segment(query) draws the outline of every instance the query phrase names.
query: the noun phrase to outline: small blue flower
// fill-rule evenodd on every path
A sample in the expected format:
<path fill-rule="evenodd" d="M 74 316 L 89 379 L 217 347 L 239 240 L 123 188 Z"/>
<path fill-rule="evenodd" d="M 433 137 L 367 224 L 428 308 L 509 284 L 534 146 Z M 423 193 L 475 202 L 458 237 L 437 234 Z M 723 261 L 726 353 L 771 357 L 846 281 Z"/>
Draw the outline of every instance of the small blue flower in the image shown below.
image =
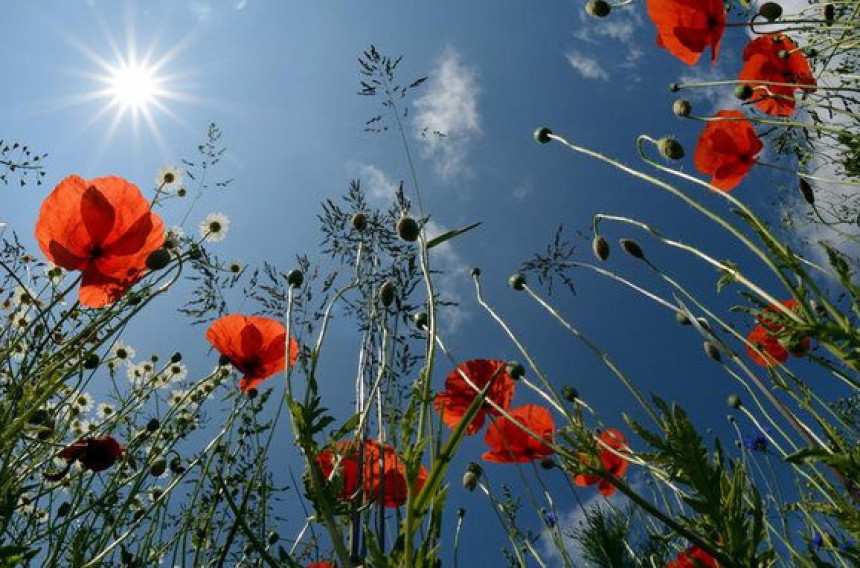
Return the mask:
<path fill-rule="evenodd" d="M 762 431 L 757 431 L 745 440 L 745 445 L 748 451 L 755 452 L 767 452 L 769 442 L 767 437 Z"/>
<path fill-rule="evenodd" d="M 816 548 L 820 548 L 823 544 L 823 536 L 819 533 L 815 533 L 812 539 L 812 543 Z"/>
<path fill-rule="evenodd" d="M 546 525 L 550 528 L 554 528 L 556 524 L 556 520 L 555 516 L 551 513 L 545 513 L 544 516 L 544 521 Z"/>

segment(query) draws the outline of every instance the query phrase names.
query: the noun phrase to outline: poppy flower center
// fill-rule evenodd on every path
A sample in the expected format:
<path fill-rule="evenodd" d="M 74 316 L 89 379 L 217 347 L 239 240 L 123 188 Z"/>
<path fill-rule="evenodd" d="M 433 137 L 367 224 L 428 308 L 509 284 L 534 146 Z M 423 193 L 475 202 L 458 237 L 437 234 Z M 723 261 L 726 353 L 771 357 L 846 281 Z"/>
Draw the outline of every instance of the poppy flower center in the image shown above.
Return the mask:
<path fill-rule="evenodd" d="M 104 251 L 101 247 L 100 245 L 95 245 L 91 248 L 90 253 L 90 258 L 93 259 L 97 259 L 101 257 L 104 253 Z"/>

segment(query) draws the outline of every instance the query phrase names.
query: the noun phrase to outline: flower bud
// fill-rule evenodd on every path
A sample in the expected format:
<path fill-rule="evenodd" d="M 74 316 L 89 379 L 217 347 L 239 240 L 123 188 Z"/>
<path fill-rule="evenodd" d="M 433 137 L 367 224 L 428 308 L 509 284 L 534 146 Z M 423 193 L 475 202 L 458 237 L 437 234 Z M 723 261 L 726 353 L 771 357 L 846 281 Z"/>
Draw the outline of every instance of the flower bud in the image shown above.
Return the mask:
<path fill-rule="evenodd" d="M 477 267 L 474 267 L 470 269 L 470 273 L 471 277 L 476 278 L 480 276 L 481 274 L 481 269 Z"/>
<path fill-rule="evenodd" d="M 740 100 L 748 100 L 753 95 L 754 91 L 752 87 L 748 84 L 740 84 L 735 87 L 733 92 L 735 97 Z"/>
<path fill-rule="evenodd" d="M 171 256 L 168 250 L 164 248 L 159 248 L 148 255 L 145 264 L 151 270 L 159 270 L 164 268 L 170 263 Z"/>
<path fill-rule="evenodd" d="M 620 239 L 619 243 L 624 251 L 631 256 L 638 259 L 644 259 L 644 254 L 640 246 L 635 241 L 628 239 Z"/>
<path fill-rule="evenodd" d="M 799 189 L 802 196 L 807 203 L 814 206 L 815 199 L 813 190 L 811 185 L 804 177 L 799 177 Z"/>
<path fill-rule="evenodd" d="M 574 403 L 578 398 L 579 394 L 577 389 L 568 385 L 562 386 L 561 393 L 563 398 L 569 402 Z"/>
<path fill-rule="evenodd" d="M 734 409 L 740 408 L 742 404 L 740 397 L 735 394 L 731 394 L 733 395 L 728 396 L 726 401 L 728 406 Z"/>
<path fill-rule="evenodd" d="M 71 509 L 71 506 L 69 502 L 65 502 L 61 503 L 57 510 L 57 516 L 61 517 L 64 516 L 68 515 Z"/>
<path fill-rule="evenodd" d="M 278 533 L 274 531 L 271 531 L 267 536 L 267 541 L 270 546 L 271 546 L 278 542 L 279 538 L 280 538 Z"/>
<path fill-rule="evenodd" d="M 520 379 L 524 376 L 525 370 L 522 364 L 517 361 L 509 361 L 506 366 L 505 373 L 511 378 L 516 381 Z"/>
<path fill-rule="evenodd" d="M 185 473 L 186 469 L 182 464 L 181 460 L 178 457 L 171 460 L 169 465 L 171 472 L 177 475 L 181 475 Z"/>
<path fill-rule="evenodd" d="M 413 242 L 417 240 L 420 230 L 417 221 L 413 218 L 407 215 L 403 215 L 397 224 L 397 232 L 400 238 L 408 242 Z"/>
<path fill-rule="evenodd" d="M 685 99 L 678 99 L 674 101 L 672 107 L 672 111 L 674 115 L 680 118 L 689 116 L 692 110 L 692 105 L 689 100 Z"/>
<path fill-rule="evenodd" d="M 395 286 L 390 280 L 386 280 L 381 286 L 378 294 L 380 303 L 385 307 L 389 307 L 393 302 L 395 298 Z"/>
<path fill-rule="evenodd" d="M 609 257 L 610 253 L 610 247 L 607 241 L 600 235 L 595 235 L 595 236 L 592 242 L 592 249 L 594 254 L 598 259 L 602 261 L 606 261 Z"/>
<path fill-rule="evenodd" d="M 770 22 L 772 22 L 782 16 L 783 11 L 782 7 L 776 2 L 766 2 L 759 7 L 759 14 L 763 17 Z"/>
<path fill-rule="evenodd" d="M 160 421 L 154 418 L 150 420 L 149 421 L 146 426 L 146 430 L 149 432 L 153 432 L 157 431 L 160 427 Z"/>
<path fill-rule="evenodd" d="M 367 218 L 366 214 L 362 212 L 358 212 L 353 215 L 351 219 L 352 226 L 355 230 L 360 232 L 365 230 L 367 223 Z"/>
<path fill-rule="evenodd" d="M 427 313 L 423 311 L 418 311 L 413 316 L 413 322 L 418 329 L 425 329 L 428 324 L 428 317 Z"/>
<path fill-rule="evenodd" d="M 152 476 L 156 477 L 160 477 L 166 470 L 167 464 L 166 460 L 162 458 L 158 458 L 150 465 L 149 472 Z"/>
<path fill-rule="evenodd" d="M 289 272 L 287 276 L 287 280 L 288 284 L 291 288 L 297 288 L 301 286 L 303 282 L 304 277 L 302 271 L 298 269 L 294 269 Z"/>
<path fill-rule="evenodd" d="M 830 26 L 834 23 L 835 17 L 835 8 L 832 3 L 824 4 L 823 12 L 826 25 Z"/>
<path fill-rule="evenodd" d="M 691 321 L 684 312 L 680 311 L 675 311 L 675 321 L 681 325 L 691 325 Z"/>
<path fill-rule="evenodd" d="M 475 489 L 483 471 L 481 466 L 475 462 L 471 462 L 467 467 L 467 469 L 463 476 L 462 481 L 463 487 L 469 491 L 473 491 Z"/>
<path fill-rule="evenodd" d="M 706 340 L 703 344 L 703 348 L 708 357 L 717 362 L 721 362 L 721 355 L 717 347 L 710 342 Z"/>
<path fill-rule="evenodd" d="M 685 154 L 683 147 L 675 138 L 666 136 L 661 138 L 657 142 L 657 146 L 660 153 L 663 158 L 669 160 L 679 160 L 683 158 Z"/>
<path fill-rule="evenodd" d="M 513 289 L 519 291 L 523 290 L 526 281 L 524 275 L 520 273 L 515 273 L 509 277 L 508 282 L 509 286 Z"/>
<path fill-rule="evenodd" d="M 177 363 L 181 361 L 182 359 L 182 354 L 179 352 L 174 352 L 170 359 L 171 363 Z"/>
<path fill-rule="evenodd" d="M 551 141 L 552 132 L 549 128 L 543 127 L 535 130 L 533 136 L 534 140 L 539 143 L 545 144 Z"/>
<path fill-rule="evenodd" d="M 611 11 L 611 5 L 605 0 L 589 0 L 585 7 L 587 14 L 596 18 L 603 18 L 609 15 Z"/>
<path fill-rule="evenodd" d="M 218 365 L 223 367 L 224 366 L 228 365 L 231 363 L 230 359 L 227 355 L 221 354 L 218 361 Z"/>
<path fill-rule="evenodd" d="M 99 366 L 100 359 L 98 355 L 94 353 L 89 353 L 84 359 L 82 364 L 84 369 L 91 370 L 95 369 Z"/>

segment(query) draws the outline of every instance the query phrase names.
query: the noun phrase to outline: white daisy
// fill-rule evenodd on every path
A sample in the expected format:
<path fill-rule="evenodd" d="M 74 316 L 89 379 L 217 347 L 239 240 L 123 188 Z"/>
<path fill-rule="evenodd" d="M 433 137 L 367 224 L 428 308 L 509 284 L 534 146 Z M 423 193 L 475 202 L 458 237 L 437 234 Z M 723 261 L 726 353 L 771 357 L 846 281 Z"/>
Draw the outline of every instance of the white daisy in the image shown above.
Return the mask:
<path fill-rule="evenodd" d="M 187 367 L 183 363 L 179 362 L 171 363 L 166 367 L 165 373 L 169 378 L 170 382 L 178 382 L 184 380 L 187 376 Z"/>
<path fill-rule="evenodd" d="M 160 486 L 154 485 L 149 488 L 148 495 L 150 500 L 154 503 L 164 494 L 164 488 Z"/>
<path fill-rule="evenodd" d="M 90 433 L 91 429 L 90 425 L 90 421 L 86 420 L 79 420 L 77 419 L 72 421 L 70 428 L 73 436 L 77 438 L 80 438 Z"/>
<path fill-rule="evenodd" d="M 181 389 L 172 390 L 168 398 L 168 404 L 172 407 L 177 407 L 184 406 L 189 403 L 188 395 L 189 391 Z"/>
<path fill-rule="evenodd" d="M 111 355 L 115 358 L 125 363 L 130 365 L 131 360 L 135 357 L 136 353 L 132 347 L 126 343 L 118 339 L 114 344 L 113 348 L 111 350 Z"/>
<path fill-rule="evenodd" d="M 73 395 L 72 400 L 73 405 L 77 407 L 84 414 L 90 411 L 92 408 L 94 401 L 93 397 L 88 393 L 82 391 Z"/>
<path fill-rule="evenodd" d="M 114 407 L 109 403 L 104 402 L 99 404 L 96 409 L 97 416 L 103 420 L 107 420 L 115 415 L 116 411 Z"/>
<path fill-rule="evenodd" d="M 35 510 L 34 516 L 38 523 L 44 523 L 42 524 L 49 522 L 50 516 L 47 510 L 40 508 Z"/>
<path fill-rule="evenodd" d="M 182 240 L 185 236 L 185 231 L 179 226 L 170 226 L 165 233 L 165 238 L 164 247 L 169 250 L 174 250 L 179 248 Z"/>
<path fill-rule="evenodd" d="M 138 364 L 129 366 L 127 372 L 127 376 L 132 385 L 138 387 L 143 385 L 148 381 L 151 376 L 151 372 L 147 369 L 151 369 L 151 365 L 146 365 L 147 362 L 143 362 Z"/>
<path fill-rule="evenodd" d="M 60 267 L 49 263 L 44 266 L 44 271 L 50 282 L 53 286 L 57 286 L 61 283 L 65 276 L 65 271 Z"/>
<path fill-rule="evenodd" d="M 224 239 L 228 230 L 230 222 L 228 217 L 222 213 L 212 213 L 205 218 L 199 225 L 200 234 L 206 242 L 218 242 Z"/>
<path fill-rule="evenodd" d="M 171 165 L 166 165 L 159 171 L 155 179 L 156 186 L 162 189 L 172 188 L 176 188 L 180 186 L 182 181 L 182 171 L 178 167 Z"/>

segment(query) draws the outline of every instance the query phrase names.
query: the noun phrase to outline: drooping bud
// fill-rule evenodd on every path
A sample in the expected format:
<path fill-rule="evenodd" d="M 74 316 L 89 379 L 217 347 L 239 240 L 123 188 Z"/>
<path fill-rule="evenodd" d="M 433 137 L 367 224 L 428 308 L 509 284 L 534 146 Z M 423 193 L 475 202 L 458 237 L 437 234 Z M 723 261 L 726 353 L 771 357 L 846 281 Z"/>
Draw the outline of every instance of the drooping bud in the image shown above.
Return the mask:
<path fill-rule="evenodd" d="M 360 232 L 365 230 L 367 223 L 367 218 L 366 214 L 362 212 L 358 212 L 353 215 L 351 219 L 352 226 L 355 230 Z"/>
<path fill-rule="evenodd" d="M 287 280 L 288 284 L 291 288 L 297 288 L 301 286 L 303 282 L 304 277 L 302 271 L 298 269 L 294 269 L 289 272 L 287 276 Z"/>
<path fill-rule="evenodd" d="M 609 257 L 610 253 L 610 247 L 607 241 L 600 235 L 595 235 L 595 236 L 592 242 L 592 249 L 594 254 L 598 259 L 602 261 L 606 261 Z"/>
<path fill-rule="evenodd" d="M 462 483 L 464 488 L 471 492 L 475 489 L 483 471 L 482 467 L 478 464 L 472 461 L 467 467 L 467 469 L 462 478 Z"/>
<path fill-rule="evenodd" d="M 569 385 L 564 385 L 561 390 L 562 397 L 569 402 L 574 403 L 578 398 L 579 394 L 577 389 Z"/>
<path fill-rule="evenodd" d="M 160 270 L 164 268 L 169 264 L 171 257 L 170 252 L 164 248 L 159 248 L 148 255 L 146 261 L 146 266 L 151 270 Z"/>
<path fill-rule="evenodd" d="M 717 347 L 710 342 L 706 340 L 703 344 L 703 348 L 708 357 L 717 362 L 721 362 L 721 355 Z"/>
<path fill-rule="evenodd" d="M 420 232 L 418 223 L 415 219 L 407 215 L 403 215 L 398 222 L 396 227 L 399 237 L 405 241 L 410 242 L 416 241 Z"/>
<path fill-rule="evenodd" d="M 508 376 L 514 380 L 518 380 L 522 378 L 525 374 L 525 370 L 522 364 L 517 361 L 509 361 L 506 366 L 506 372 Z"/>
<path fill-rule="evenodd" d="M 766 2 L 759 7 L 759 14 L 763 17 L 770 22 L 772 22 L 782 16 L 783 11 L 782 7 L 776 2 Z"/>
<path fill-rule="evenodd" d="M 672 111 L 675 116 L 683 118 L 689 116 L 692 110 L 692 105 L 689 100 L 685 99 L 678 99 L 674 101 L 672 107 Z"/>
<path fill-rule="evenodd" d="M 807 203 L 814 206 L 815 200 L 814 193 L 811 185 L 804 177 L 799 177 L 799 189 L 802 196 Z"/>
<path fill-rule="evenodd" d="M 611 5 L 605 0 L 589 0 L 585 7 L 586 12 L 591 16 L 597 18 L 603 18 L 609 15 L 611 11 Z"/>
<path fill-rule="evenodd" d="M 380 302 L 383 306 L 388 307 L 393 303 L 395 296 L 395 286 L 390 280 L 386 280 L 381 286 L 379 290 L 379 298 Z"/>
<path fill-rule="evenodd" d="M 508 282 L 509 286 L 513 289 L 519 291 L 523 290 L 526 281 L 524 275 L 520 273 L 515 273 L 509 277 Z"/>
<path fill-rule="evenodd" d="M 752 87 L 748 84 L 739 84 L 734 89 L 734 96 L 740 100 L 747 100 L 753 95 L 754 91 Z"/>
<path fill-rule="evenodd" d="M 413 316 L 413 322 L 418 329 L 425 329 L 428 324 L 428 317 L 427 313 L 423 311 L 418 311 Z"/>
<path fill-rule="evenodd" d="M 551 141 L 552 132 L 549 128 L 543 127 L 535 130 L 533 136 L 534 140 L 539 143 L 545 144 Z"/>
<path fill-rule="evenodd" d="M 635 241 L 628 239 L 620 239 L 619 243 L 622 248 L 626 253 L 635 258 L 640 259 L 644 259 L 644 254 L 640 246 Z"/>
<path fill-rule="evenodd" d="M 660 153 L 663 158 L 669 160 L 679 160 L 683 158 L 685 154 L 683 147 L 675 138 L 667 136 L 660 138 L 657 142 L 657 146 Z"/>
<path fill-rule="evenodd" d="M 741 400 L 739 396 L 735 394 L 732 394 L 728 396 L 726 401 L 728 406 L 734 409 L 740 408 L 742 404 Z"/>
<path fill-rule="evenodd" d="M 691 325 L 691 321 L 684 312 L 680 311 L 675 311 L 675 321 L 681 325 Z"/>

